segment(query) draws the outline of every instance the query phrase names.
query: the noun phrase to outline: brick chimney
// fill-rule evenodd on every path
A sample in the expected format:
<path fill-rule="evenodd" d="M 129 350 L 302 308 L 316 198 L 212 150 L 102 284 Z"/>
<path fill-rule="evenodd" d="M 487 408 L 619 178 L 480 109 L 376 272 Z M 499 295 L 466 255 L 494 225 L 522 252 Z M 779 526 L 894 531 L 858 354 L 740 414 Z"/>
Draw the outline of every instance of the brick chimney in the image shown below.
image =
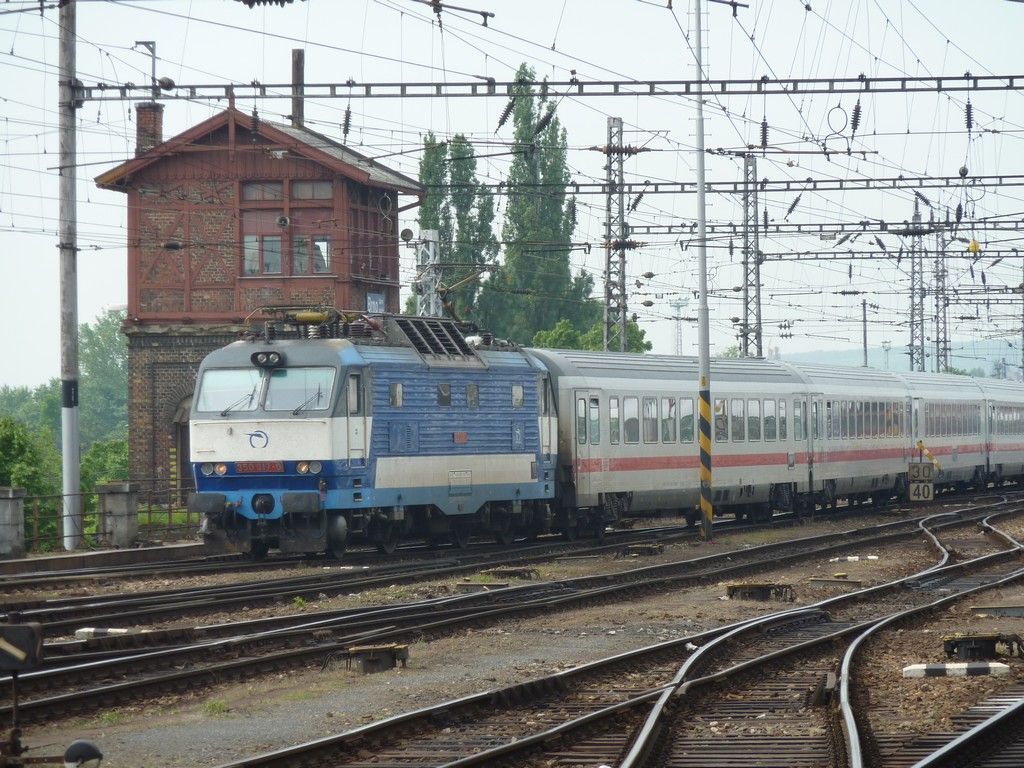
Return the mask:
<path fill-rule="evenodd" d="M 162 142 L 162 116 L 164 105 L 156 102 L 142 102 L 137 105 L 137 129 L 136 156 L 144 154 Z"/>

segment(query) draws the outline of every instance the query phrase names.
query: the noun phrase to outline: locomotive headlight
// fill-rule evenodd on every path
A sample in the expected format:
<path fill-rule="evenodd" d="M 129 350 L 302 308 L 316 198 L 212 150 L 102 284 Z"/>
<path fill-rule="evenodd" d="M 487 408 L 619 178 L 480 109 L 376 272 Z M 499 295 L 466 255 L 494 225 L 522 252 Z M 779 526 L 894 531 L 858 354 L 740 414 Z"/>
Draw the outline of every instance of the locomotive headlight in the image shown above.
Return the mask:
<path fill-rule="evenodd" d="M 256 363 L 262 366 L 268 364 L 268 357 L 267 353 L 261 352 L 256 355 Z"/>
<path fill-rule="evenodd" d="M 215 465 L 214 469 L 217 475 L 222 476 L 226 474 L 227 470 L 227 465 L 224 463 L 219 463 Z"/>
<path fill-rule="evenodd" d="M 281 355 L 276 352 L 271 352 L 267 354 L 267 364 L 273 366 L 278 366 L 281 362 Z"/>
<path fill-rule="evenodd" d="M 310 466 L 308 462 L 304 461 L 297 462 L 296 468 L 298 473 L 303 475 L 308 474 L 310 470 Z"/>
<path fill-rule="evenodd" d="M 203 475 L 209 477 L 214 473 L 214 465 L 211 463 L 205 463 L 201 465 L 201 471 Z"/>
<path fill-rule="evenodd" d="M 321 462 L 317 461 L 311 461 L 308 465 L 309 472 L 313 474 L 318 474 L 321 472 L 322 468 Z"/>

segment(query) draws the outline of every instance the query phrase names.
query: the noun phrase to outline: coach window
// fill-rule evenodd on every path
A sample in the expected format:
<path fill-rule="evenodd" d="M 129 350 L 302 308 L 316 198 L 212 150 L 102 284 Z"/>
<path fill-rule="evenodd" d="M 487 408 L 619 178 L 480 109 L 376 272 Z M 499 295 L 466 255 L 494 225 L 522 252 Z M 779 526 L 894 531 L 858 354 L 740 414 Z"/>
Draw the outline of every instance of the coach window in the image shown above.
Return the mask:
<path fill-rule="evenodd" d="M 847 438 L 849 434 L 849 425 L 850 401 L 843 400 L 838 402 L 838 422 L 836 426 L 836 436 L 840 438 Z"/>
<path fill-rule="evenodd" d="M 693 442 L 693 399 L 690 397 L 679 397 L 679 442 Z"/>
<path fill-rule="evenodd" d="M 799 442 L 805 440 L 806 436 L 804 418 L 804 405 L 803 401 L 795 399 L 793 402 L 794 408 L 794 439 Z"/>
<path fill-rule="evenodd" d="M 821 415 L 819 412 L 819 401 L 815 400 L 812 403 L 810 418 L 812 423 L 811 428 L 814 440 L 820 440 L 822 436 L 821 423 Z"/>
<path fill-rule="evenodd" d="M 715 442 L 724 442 L 728 440 L 728 422 L 727 401 L 724 399 L 716 399 L 714 407 L 714 436 Z"/>
<path fill-rule="evenodd" d="M 403 383 L 399 382 L 392 382 L 389 386 L 389 405 L 393 407 L 403 407 Z"/>
<path fill-rule="evenodd" d="M 746 437 L 744 405 L 744 400 L 741 398 L 733 398 L 730 402 L 731 406 L 730 419 L 731 430 L 730 437 L 732 441 L 744 441 Z"/>
<path fill-rule="evenodd" d="M 466 385 L 466 393 L 467 407 L 471 409 L 475 409 L 479 408 L 479 385 L 475 383 L 470 383 Z"/>
<path fill-rule="evenodd" d="M 658 441 L 658 421 L 657 398 L 651 397 L 643 397 L 643 439 L 645 443 L 652 443 Z"/>
<path fill-rule="evenodd" d="M 749 399 L 747 405 L 748 439 L 752 441 L 760 441 L 761 437 L 761 403 L 759 399 Z"/>
<path fill-rule="evenodd" d="M 661 423 L 662 441 L 668 443 L 676 443 L 676 402 L 675 398 L 661 398 Z"/>
<path fill-rule="evenodd" d="M 694 423 L 693 402 L 692 398 L 679 398 L 679 424 L 680 442 L 687 443 L 692 443 L 694 438 Z"/>
<path fill-rule="evenodd" d="M 773 399 L 764 399 L 764 438 L 767 442 L 776 440 L 777 432 L 776 409 L 776 401 Z"/>
<path fill-rule="evenodd" d="M 590 397 L 589 417 L 590 443 L 596 445 L 600 443 L 600 412 L 599 399 L 596 397 Z"/>
<path fill-rule="evenodd" d="M 854 423 L 855 429 L 851 433 L 851 437 L 862 438 L 865 436 L 864 425 L 864 403 L 859 401 L 854 404 Z"/>
<path fill-rule="evenodd" d="M 624 443 L 635 444 L 639 443 L 640 432 L 639 417 L 639 399 L 636 397 L 626 397 L 623 399 L 624 421 Z"/>
<path fill-rule="evenodd" d="M 451 406 L 451 387 L 450 383 L 439 383 L 437 386 L 437 406 Z"/>
<path fill-rule="evenodd" d="M 620 424 L 619 399 L 616 395 L 609 398 L 609 440 L 611 444 L 618 444 L 620 441 Z"/>
<path fill-rule="evenodd" d="M 778 437 L 781 442 L 787 439 L 787 401 L 784 399 L 780 399 L 778 403 Z"/>
<path fill-rule="evenodd" d="M 348 415 L 353 416 L 363 414 L 361 378 L 361 374 L 349 374 L 348 379 L 347 395 Z"/>
<path fill-rule="evenodd" d="M 825 412 L 825 435 L 828 440 L 833 438 L 833 401 L 826 401 Z"/>
<path fill-rule="evenodd" d="M 576 420 L 577 442 L 581 445 L 587 444 L 587 405 L 586 398 L 581 398 L 576 399 Z"/>

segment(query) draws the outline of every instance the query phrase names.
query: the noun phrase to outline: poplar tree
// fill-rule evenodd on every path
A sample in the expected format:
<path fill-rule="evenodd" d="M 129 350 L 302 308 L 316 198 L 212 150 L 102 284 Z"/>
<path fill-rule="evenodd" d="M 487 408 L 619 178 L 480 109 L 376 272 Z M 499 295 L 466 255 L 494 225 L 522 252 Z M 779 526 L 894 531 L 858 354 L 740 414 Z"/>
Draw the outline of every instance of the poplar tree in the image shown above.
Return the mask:
<path fill-rule="evenodd" d="M 502 234 L 504 252 L 501 265 L 482 286 L 479 299 L 480 323 L 498 335 L 522 343 L 530 343 L 537 331 L 554 328 L 560 320 L 568 320 L 577 330 L 586 331 L 600 316 L 600 306 L 589 297 L 593 288 L 593 278 L 582 271 L 574 277 L 570 265 L 571 243 L 575 222 L 572 213 L 575 204 L 565 193 L 570 179 L 566 160 L 567 137 L 552 103 L 543 96 L 538 97 L 527 83 L 534 80 L 535 72 L 524 63 L 517 72 L 518 85 L 513 90 L 513 157 L 505 187 L 507 198 Z"/>

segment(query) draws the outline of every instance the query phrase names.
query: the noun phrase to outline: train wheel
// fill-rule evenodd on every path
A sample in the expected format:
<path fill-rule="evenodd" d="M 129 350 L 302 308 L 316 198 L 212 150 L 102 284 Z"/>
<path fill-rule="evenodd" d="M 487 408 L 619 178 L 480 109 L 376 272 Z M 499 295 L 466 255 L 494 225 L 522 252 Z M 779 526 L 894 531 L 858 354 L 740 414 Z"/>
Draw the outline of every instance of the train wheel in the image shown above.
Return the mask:
<path fill-rule="evenodd" d="M 329 542 L 327 550 L 327 554 L 334 559 L 340 560 L 343 556 L 346 548 L 344 540 L 341 542 Z"/>
<path fill-rule="evenodd" d="M 451 543 L 458 549 L 465 549 L 469 546 L 470 536 L 470 530 L 468 526 L 462 525 L 457 523 L 452 526 L 450 534 Z"/>
<path fill-rule="evenodd" d="M 606 536 L 606 527 L 602 516 L 599 514 L 594 517 L 591 529 L 593 538 L 599 543 L 604 543 Z"/>
<path fill-rule="evenodd" d="M 380 553 L 390 555 L 394 553 L 397 548 L 399 541 L 399 533 L 398 529 L 395 525 L 388 523 L 383 532 L 382 537 L 377 543 L 377 548 Z"/>
<path fill-rule="evenodd" d="M 566 541 L 575 541 L 578 537 L 579 533 L 577 523 L 573 522 L 568 524 L 562 532 L 562 538 Z"/>
<path fill-rule="evenodd" d="M 514 542 L 515 536 L 511 526 L 507 529 L 494 532 L 494 539 L 496 543 L 502 546 L 509 546 Z"/>

